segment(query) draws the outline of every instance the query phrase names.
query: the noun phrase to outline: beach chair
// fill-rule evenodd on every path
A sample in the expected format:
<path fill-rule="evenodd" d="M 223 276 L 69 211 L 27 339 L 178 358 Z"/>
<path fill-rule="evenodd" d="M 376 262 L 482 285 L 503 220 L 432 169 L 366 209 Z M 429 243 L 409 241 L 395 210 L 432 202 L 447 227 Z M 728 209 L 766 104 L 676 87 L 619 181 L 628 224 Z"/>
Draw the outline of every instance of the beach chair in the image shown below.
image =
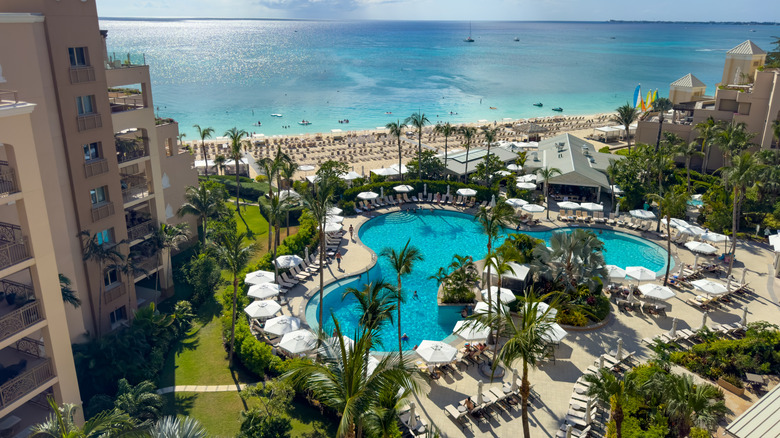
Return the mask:
<path fill-rule="evenodd" d="M 300 282 L 295 278 L 290 278 L 287 273 L 283 273 L 279 276 L 282 280 L 282 281 L 292 286 L 297 284 Z"/>
<path fill-rule="evenodd" d="M 360 209 L 358 204 L 355 204 L 354 210 L 356 214 L 362 214 L 363 210 L 361 208 Z"/>
<path fill-rule="evenodd" d="M 558 221 L 566 222 L 567 220 L 565 213 L 565 210 L 559 210 L 557 218 Z"/>
<path fill-rule="evenodd" d="M 409 203 L 412 202 L 409 198 L 405 192 L 403 195 L 403 198 L 405 203 Z"/>
<path fill-rule="evenodd" d="M 609 218 L 606 222 L 608 225 L 612 225 L 612 226 L 616 225 L 616 214 L 614 213 L 610 213 Z"/>
<path fill-rule="evenodd" d="M 481 208 L 486 208 L 488 204 L 488 201 L 484 201 L 478 206 Z"/>
<path fill-rule="evenodd" d="M 420 202 L 420 201 L 423 197 L 422 193 L 418 193 L 418 196 L 412 196 L 412 200 L 415 202 Z"/>
<path fill-rule="evenodd" d="M 405 201 L 401 194 L 397 194 L 396 196 L 398 205 L 402 205 Z"/>
<path fill-rule="evenodd" d="M 452 195 L 446 195 L 446 200 L 445 198 L 446 204 L 452 205 L 454 203 L 453 200 L 454 196 Z"/>
<path fill-rule="evenodd" d="M 427 201 L 425 202 L 432 203 L 433 194 L 432 193 L 428 193 Z"/>
<path fill-rule="evenodd" d="M 468 427 L 470 427 L 470 423 L 468 421 L 466 417 L 469 412 L 466 410 L 460 412 L 455 405 L 449 405 L 445 407 L 445 414 L 451 418 L 464 430 Z"/>
<path fill-rule="evenodd" d="M 313 276 L 313 274 L 303 269 L 305 267 L 297 266 L 292 269 L 293 273 L 297 279 L 301 281 L 305 281 L 309 279 Z"/>

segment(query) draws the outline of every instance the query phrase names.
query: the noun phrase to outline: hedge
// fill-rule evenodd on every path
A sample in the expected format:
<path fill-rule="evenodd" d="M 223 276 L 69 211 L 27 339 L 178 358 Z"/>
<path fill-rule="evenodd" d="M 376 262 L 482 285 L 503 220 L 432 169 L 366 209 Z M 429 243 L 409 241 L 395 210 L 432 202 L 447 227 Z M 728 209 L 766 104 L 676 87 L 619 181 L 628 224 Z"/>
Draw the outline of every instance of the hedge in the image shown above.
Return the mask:
<path fill-rule="evenodd" d="M 367 184 L 362 186 L 350 188 L 343 193 L 342 198 L 343 201 L 354 201 L 360 192 L 369 191 L 380 192 L 380 188 L 384 188 L 385 195 L 395 194 L 393 187 L 403 184 L 410 185 L 415 188 L 408 196 L 415 195 L 423 192 L 424 184 L 427 184 L 427 193 L 439 193 L 446 194 L 448 185 L 450 188 L 450 194 L 454 195 L 457 190 L 461 188 L 470 188 L 477 191 L 476 197 L 478 201 L 489 201 L 494 193 L 490 188 L 476 184 L 467 184 L 456 182 L 423 180 L 423 181 L 413 180 L 415 181 L 389 181 Z"/>

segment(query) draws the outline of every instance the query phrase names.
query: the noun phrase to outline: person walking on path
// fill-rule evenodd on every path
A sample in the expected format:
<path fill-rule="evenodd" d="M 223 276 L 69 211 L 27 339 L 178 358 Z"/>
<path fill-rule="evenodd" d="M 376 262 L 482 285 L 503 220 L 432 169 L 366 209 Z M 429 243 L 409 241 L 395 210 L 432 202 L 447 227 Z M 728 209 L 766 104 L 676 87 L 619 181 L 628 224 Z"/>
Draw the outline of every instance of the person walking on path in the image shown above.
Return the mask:
<path fill-rule="evenodd" d="M 341 271 L 340 264 L 342 257 L 340 253 L 341 252 L 336 252 L 335 258 L 336 258 L 337 264 L 337 268 L 340 272 Z"/>
<path fill-rule="evenodd" d="M 354 240 L 353 239 L 353 235 L 354 229 L 352 224 L 351 223 L 349 227 L 350 241 Z"/>

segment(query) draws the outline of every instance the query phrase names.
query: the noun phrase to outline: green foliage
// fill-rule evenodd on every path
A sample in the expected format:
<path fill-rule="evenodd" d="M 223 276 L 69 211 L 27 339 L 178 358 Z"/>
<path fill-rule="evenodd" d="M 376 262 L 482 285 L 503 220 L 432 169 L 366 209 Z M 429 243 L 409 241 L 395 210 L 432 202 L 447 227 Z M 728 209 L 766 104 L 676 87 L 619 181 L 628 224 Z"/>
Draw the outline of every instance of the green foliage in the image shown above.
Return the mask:
<path fill-rule="evenodd" d="M 241 185 L 239 194 L 241 199 L 252 202 L 255 202 L 266 194 L 268 187 L 268 183 L 259 183 L 249 178 L 244 177 L 240 177 Z M 231 196 L 236 196 L 237 187 L 234 175 L 217 175 L 208 177 L 212 180 L 222 184 L 227 193 Z"/>
<path fill-rule="evenodd" d="M 218 262 L 213 256 L 206 252 L 195 256 L 186 264 L 181 268 L 182 278 L 193 290 L 191 301 L 195 306 L 199 306 L 211 297 L 212 297 L 216 289 L 222 282 L 221 272 Z"/>
<path fill-rule="evenodd" d="M 352 216 L 356 214 L 355 207 L 355 202 L 353 201 L 341 201 L 338 203 L 339 209 L 340 207 L 343 211 L 343 216 Z"/>
<path fill-rule="evenodd" d="M 428 179 L 435 180 L 443 177 L 445 168 L 442 160 L 436 157 L 436 152 L 427 149 L 422 151 L 421 158 L 422 165 L 421 168 L 423 179 Z M 413 159 L 407 163 L 408 173 L 411 175 L 416 175 L 418 171 L 418 159 Z"/>
<path fill-rule="evenodd" d="M 719 185 L 714 185 L 704 194 L 702 198 L 704 206 L 701 219 L 706 227 L 713 231 L 722 233 L 732 227 L 732 194 Z"/>
<path fill-rule="evenodd" d="M 690 430 L 689 438 L 711 438 L 712 434 L 706 430 L 694 427 Z"/>
<path fill-rule="evenodd" d="M 286 416 L 273 416 L 267 415 L 258 409 L 254 409 L 246 413 L 242 413 L 243 419 L 238 437 L 241 438 L 288 438 L 291 436 L 292 426 L 290 418 Z"/>
<path fill-rule="evenodd" d="M 505 165 L 495 154 L 491 154 L 488 160 L 483 160 L 476 166 L 475 171 L 471 176 L 471 178 L 477 181 L 488 181 L 498 171 L 505 167 Z M 495 184 L 491 183 L 491 187 Z M 515 185 L 514 183 L 509 185 Z"/>
<path fill-rule="evenodd" d="M 742 380 L 734 375 L 730 374 L 727 374 L 720 377 L 720 378 L 738 388 L 743 388 L 744 384 Z"/>
<path fill-rule="evenodd" d="M 605 146 L 599 149 L 598 150 L 599 153 L 611 153 L 610 148 L 609 146 Z"/>
<path fill-rule="evenodd" d="M 311 215 L 308 211 L 304 211 L 300 218 L 298 232 L 284 239 L 278 247 L 276 252 L 277 256 L 293 254 L 303 255 L 307 246 L 313 252 L 317 247 L 319 241 L 318 237 L 316 220 Z M 267 253 L 258 260 L 256 265 L 249 270 L 264 270 L 273 271 L 274 267 L 272 263 L 272 253 Z M 281 273 L 286 271 L 279 271 Z"/>
<path fill-rule="evenodd" d="M 520 256 L 518 262 L 522 264 L 529 263 L 533 260 L 533 249 L 544 242 L 540 239 L 532 237 L 526 234 L 518 233 L 511 233 L 506 240 L 502 243 L 502 247 L 507 246 L 513 247 L 518 251 Z"/>
<path fill-rule="evenodd" d="M 259 340 L 251 333 L 246 317 L 242 314 L 237 320 L 236 324 L 235 341 L 236 346 L 235 354 L 239 361 L 251 372 L 258 376 L 264 376 L 267 372 L 277 369 L 281 360 L 278 356 L 273 355 L 271 346 Z M 229 310 L 222 316 L 223 332 L 229 334 L 231 321 Z"/>
<path fill-rule="evenodd" d="M 455 254 L 449 266 L 440 268 L 437 274 L 433 276 L 442 287 L 442 303 L 472 303 L 475 298 L 475 293 L 471 290 L 477 283 L 479 279 L 479 275 L 475 265 L 471 256 L 460 256 Z"/>
<path fill-rule="evenodd" d="M 150 381 L 144 381 L 134 386 L 129 384 L 125 378 L 119 380 L 118 384 L 118 388 L 114 404 L 115 408 L 127 414 L 132 418 L 140 422 L 147 421 L 157 421 L 161 416 L 163 405 L 163 400 L 162 396 L 156 393 L 156 385 Z"/>
<path fill-rule="evenodd" d="M 587 316 L 581 311 L 577 309 L 565 309 L 560 311 L 557 315 L 557 319 L 559 323 L 572 326 L 576 326 L 580 327 L 588 325 L 589 321 Z"/>

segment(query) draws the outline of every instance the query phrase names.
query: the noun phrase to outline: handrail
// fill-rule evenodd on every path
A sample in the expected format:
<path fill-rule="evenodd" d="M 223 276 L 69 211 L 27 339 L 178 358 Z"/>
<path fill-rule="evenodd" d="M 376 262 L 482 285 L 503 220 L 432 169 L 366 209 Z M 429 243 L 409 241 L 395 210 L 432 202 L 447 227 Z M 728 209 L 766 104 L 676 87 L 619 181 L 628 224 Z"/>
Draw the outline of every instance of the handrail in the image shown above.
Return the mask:
<path fill-rule="evenodd" d="M 4 408 L 17 400 L 34 391 L 48 381 L 55 377 L 52 371 L 51 360 L 47 359 L 41 363 L 30 368 L 9 381 L 0 386 L 0 409 Z"/>
<path fill-rule="evenodd" d="M 35 324 L 43 319 L 43 315 L 41 310 L 39 301 L 36 300 L 29 303 L 4 315 L 0 316 L 0 340 L 4 340 Z"/>
<path fill-rule="evenodd" d="M 69 73 L 71 84 L 75 84 L 95 81 L 95 70 L 93 66 L 70 66 Z"/>
<path fill-rule="evenodd" d="M 103 205 L 93 206 L 92 211 L 92 216 L 93 222 L 103 219 L 114 214 L 114 206 L 112 202 L 105 202 Z"/>
<path fill-rule="evenodd" d="M 102 127 L 102 119 L 100 113 L 90 114 L 81 115 L 77 116 L 77 125 L 78 131 L 81 131 L 98 128 Z"/>
<path fill-rule="evenodd" d="M 0 270 L 14 265 L 30 258 L 29 252 L 26 239 L 23 237 L 20 241 L 0 242 Z"/>
<path fill-rule="evenodd" d="M 9 104 L 14 105 L 19 103 L 18 96 L 18 92 L 15 90 L 0 90 L 0 106 Z M 8 103 L 2 103 L 4 102 L 10 102 Z M 9 99 L 8 97 L 12 97 Z"/>
<path fill-rule="evenodd" d="M 153 232 L 152 221 L 148 220 L 146 221 L 128 228 L 128 240 L 132 242 L 132 241 L 143 238 L 145 236 Z"/>
<path fill-rule="evenodd" d="M 88 161 L 84 163 L 85 177 L 88 178 L 93 176 L 102 174 L 108 172 L 108 164 L 106 159 L 103 158 L 99 158 Z"/>
<path fill-rule="evenodd" d="M 20 191 L 16 182 L 15 169 L 6 165 L 2 165 L 4 166 L 0 166 L 0 197 L 9 195 Z"/>
<path fill-rule="evenodd" d="M 122 163 L 149 156 L 149 152 L 147 147 L 143 146 L 138 149 L 130 151 L 121 151 L 117 150 L 117 159 L 119 163 Z"/>

